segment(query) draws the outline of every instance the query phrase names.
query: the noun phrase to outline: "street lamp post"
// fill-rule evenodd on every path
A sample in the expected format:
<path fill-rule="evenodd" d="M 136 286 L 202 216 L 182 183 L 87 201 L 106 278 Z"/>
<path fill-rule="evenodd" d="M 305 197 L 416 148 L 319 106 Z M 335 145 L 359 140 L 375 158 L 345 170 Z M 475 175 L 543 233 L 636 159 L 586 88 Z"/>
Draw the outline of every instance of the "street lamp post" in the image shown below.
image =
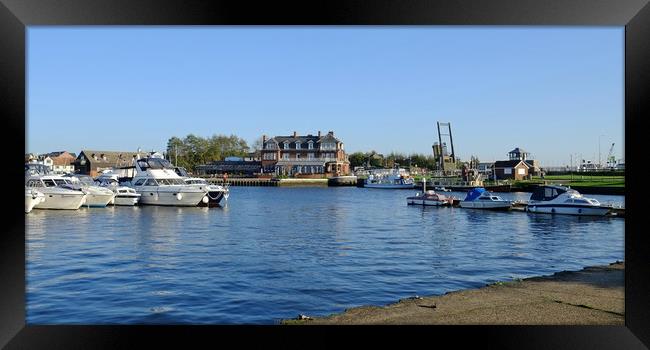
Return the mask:
<path fill-rule="evenodd" d="M 606 135 L 599 135 L 598 140 L 598 161 L 599 159 L 598 165 L 599 170 L 601 167 L 601 137 Z"/>

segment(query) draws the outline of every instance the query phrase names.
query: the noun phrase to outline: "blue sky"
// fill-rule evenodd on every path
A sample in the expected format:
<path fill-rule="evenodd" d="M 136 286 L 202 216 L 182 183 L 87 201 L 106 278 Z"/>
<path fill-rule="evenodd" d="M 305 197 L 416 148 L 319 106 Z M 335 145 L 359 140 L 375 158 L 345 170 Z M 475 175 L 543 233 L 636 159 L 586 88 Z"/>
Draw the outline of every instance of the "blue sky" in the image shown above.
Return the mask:
<path fill-rule="evenodd" d="M 521 147 L 528 151 L 545 166 L 569 164 L 571 158 L 598 159 L 599 144 L 603 163 L 613 142 L 616 158 L 624 156 L 624 27 L 472 27 L 430 26 L 384 27 L 52 27 L 28 27 L 26 152 L 41 153 L 62 150 L 78 152 L 82 149 L 125 150 L 162 150 L 171 136 L 234 134 L 250 142 L 263 135 L 303 134 L 332 131 L 344 142 L 347 152 L 369 151 L 431 154 L 431 144 L 437 140 L 436 121 L 451 122 L 456 153 L 465 161 L 473 154 L 483 161 L 504 159 L 512 148 Z"/>

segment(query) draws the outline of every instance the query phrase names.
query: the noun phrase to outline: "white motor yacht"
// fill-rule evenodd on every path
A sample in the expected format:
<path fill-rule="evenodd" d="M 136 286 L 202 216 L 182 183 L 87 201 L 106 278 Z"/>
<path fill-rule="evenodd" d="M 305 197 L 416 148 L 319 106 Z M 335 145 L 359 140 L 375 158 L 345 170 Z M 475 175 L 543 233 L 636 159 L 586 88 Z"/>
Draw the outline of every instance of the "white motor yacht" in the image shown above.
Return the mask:
<path fill-rule="evenodd" d="M 29 189 L 34 189 L 40 192 L 44 195 L 44 200 L 34 205 L 33 209 L 56 209 L 75 210 L 82 206 L 86 200 L 86 192 L 79 188 L 75 188 L 68 183 L 62 176 L 54 175 L 49 175 L 49 170 L 46 166 L 39 164 L 26 164 L 25 174 L 26 178 L 25 186 Z"/>
<path fill-rule="evenodd" d="M 80 186 L 83 190 L 87 192 L 87 197 L 84 206 L 91 207 L 104 207 L 114 202 L 115 194 L 113 191 L 105 187 L 97 186 L 92 178 L 89 175 L 69 174 L 64 176 L 64 178 L 73 185 Z"/>
<path fill-rule="evenodd" d="M 199 188 L 204 188 L 208 189 L 207 195 L 209 199 L 207 205 L 202 202 L 198 205 L 203 206 L 207 206 L 218 205 L 221 201 L 223 199 L 227 200 L 229 196 L 229 188 L 225 186 L 209 184 L 206 179 L 195 177 L 190 177 L 185 169 L 181 167 L 175 167 L 175 172 L 184 180 L 186 184 L 195 185 L 199 186 Z"/>
<path fill-rule="evenodd" d="M 387 169 L 373 170 L 368 176 L 364 183 L 364 187 L 371 188 L 394 189 L 411 189 L 415 187 L 414 179 L 402 168 L 395 168 L 391 169 Z"/>
<path fill-rule="evenodd" d="M 141 195 L 139 203 L 147 205 L 180 206 L 198 206 L 201 204 L 208 204 L 209 200 L 207 188 L 201 186 L 186 184 L 180 176 L 174 171 L 174 167 L 165 159 L 153 157 L 139 158 L 135 163 L 136 174 L 131 181 L 131 186 Z"/>
<path fill-rule="evenodd" d="M 29 213 L 34 207 L 36 205 L 44 201 L 45 199 L 45 195 L 37 190 L 33 188 L 30 188 L 26 187 L 25 190 L 25 213 Z"/>
<path fill-rule="evenodd" d="M 556 185 L 539 186 L 533 193 L 530 198 L 527 205 L 527 211 L 534 213 L 565 214 L 574 215 L 579 215 L 602 216 L 608 214 L 612 209 L 612 207 L 603 205 L 596 199 L 584 197 L 579 192 L 568 187 Z"/>
<path fill-rule="evenodd" d="M 494 195 L 481 187 L 470 190 L 467 195 L 466 198 L 459 203 L 460 207 L 465 208 L 481 209 L 502 210 L 510 210 L 512 207 L 512 201 L 503 199 L 499 196 Z"/>
<path fill-rule="evenodd" d="M 140 199 L 141 195 L 132 188 L 124 186 L 119 186 L 119 178 L 117 174 L 105 173 L 96 178 L 96 182 L 97 182 L 99 186 L 105 187 L 113 191 L 115 195 L 114 202 L 111 204 L 118 206 L 132 206 L 137 205 Z"/>

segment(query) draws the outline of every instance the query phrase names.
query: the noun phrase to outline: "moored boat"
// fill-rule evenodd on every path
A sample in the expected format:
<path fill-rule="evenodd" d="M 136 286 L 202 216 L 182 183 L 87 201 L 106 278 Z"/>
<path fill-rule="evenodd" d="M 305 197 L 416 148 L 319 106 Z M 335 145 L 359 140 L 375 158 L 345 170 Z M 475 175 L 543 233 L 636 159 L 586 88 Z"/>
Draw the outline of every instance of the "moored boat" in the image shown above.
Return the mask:
<path fill-rule="evenodd" d="M 34 188 L 27 188 L 26 186 L 25 191 L 25 213 L 27 213 L 31 212 L 35 205 L 39 204 L 45 200 L 45 195 Z"/>
<path fill-rule="evenodd" d="M 39 192 L 43 193 L 45 200 L 41 201 L 33 206 L 34 209 L 50 209 L 73 210 L 79 209 L 86 201 L 86 192 L 78 187 L 74 187 L 67 182 L 66 179 L 58 175 L 51 175 L 49 169 L 45 166 L 41 164 L 30 164 L 25 164 L 25 186 L 29 189 L 34 189 Z"/>
<path fill-rule="evenodd" d="M 534 213 L 563 214 L 572 215 L 603 216 L 609 213 L 614 207 L 607 205 L 602 205 L 597 199 L 585 197 L 577 191 L 568 187 L 556 185 L 544 185 L 535 189 L 527 204 L 527 211 Z"/>
<path fill-rule="evenodd" d="M 484 189 L 486 188 L 475 188 L 468 192 L 466 198 L 459 203 L 460 207 L 465 208 L 481 209 L 502 210 L 510 210 L 512 206 L 512 201 L 503 199 L 499 196 L 497 196 Z"/>
<path fill-rule="evenodd" d="M 84 190 L 87 194 L 86 203 L 85 201 L 84 206 L 91 207 L 105 207 L 114 202 L 115 194 L 112 190 L 104 187 L 95 185 L 95 181 L 88 175 L 69 174 L 64 176 L 67 182 L 74 186 L 78 186 Z"/>
<path fill-rule="evenodd" d="M 99 176 L 96 180 L 100 186 L 106 187 L 114 192 L 115 196 L 114 200 L 112 204 L 118 206 L 132 206 L 137 205 L 140 199 L 141 195 L 139 194 L 133 189 L 129 187 L 119 185 L 119 178 L 117 174 L 106 172 Z"/>
<path fill-rule="evenodd" d="M 453 205 L 454 199 L 456 198 L 437 193 L 433 190 L 426 190 L 426 179 L 423 183 L 423 188 L 422 192 L 419 192 L 414 196 L 407 197 L 407 204 L 410 205 L 437 206 L 449 206 Z"/>
<path fill-rule="evenodd" d="M 396 189 L 411 189 L 415 187 L 414 179 L 407 173 L 405 169 L 399 168 L 394 168 L 392 169 L 381 169 L 372 171 L 364 183 L 364 187 L 369 188 Z"/>
<path fill-rule="evenodd" d="M 129 185 L 141 195 L 139 204 L 150 205 L 173 206 L 197 206 L 209 203 L 208 189 L 201 186 L 186 184 L 184 180 L 176 173 L 173 166 L 166 160 L 162 158 L 153 157 L 139 158 L 135 163 L 135 167 L 136 173 Z"/>

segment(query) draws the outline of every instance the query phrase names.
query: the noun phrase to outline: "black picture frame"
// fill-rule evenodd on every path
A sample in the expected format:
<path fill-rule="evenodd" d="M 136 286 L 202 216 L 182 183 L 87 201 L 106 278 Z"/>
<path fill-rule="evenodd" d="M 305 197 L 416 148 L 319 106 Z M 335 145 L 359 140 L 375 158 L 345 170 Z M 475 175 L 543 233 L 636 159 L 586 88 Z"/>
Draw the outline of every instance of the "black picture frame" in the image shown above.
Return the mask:
<path fill-rule="evenodd" d="M 408 343 L 444 346 L 450 340 L 454 345 L 470 342 L 490 347 L 576 349 L 586 348 L 639 349 L 650 346 L 649 260 L 650 246 L 640 213 L 644 207 L 641 203 L 643 192 L 642 151 L 635 149 L 643 145 L 642 119 L 649 113 L 650 88 L 650 7 L 647 0 L 557 0 L 429 1 L 425 0 L 327 1 L 295 1 L 250 3 L 245 1 L 119 0 L 0 0 L 0 103 L 5 129 L 3 143 L 10 165 L 4 177 L 12 183 L 18 182 L 20 162 L 24 163 L 24 153 L 20 149 L 25 143 L 26 96 L 25 69 L 26 27 L 36 25 L 382 25 L 528 25 L 561 26 L 625 26 L 625 137 L 628 145 L 625 156 L 627 163 L 625 243 L 625 326 L 534 326 L 516 327 L 494 326 L 400 327 L 189 326 L 30 326 L 25 324 L 25 220 L 19 206 L 4 206 L 5 228 L 0 239 L 0 344 L 9 348 L 116 348 L 150 346 L 179 340 L 183 342 L 207 341 L 208 346 L 226 346 L 226 339 L 237 342 L 235 346 L 252 342 L 265 346 L 276 343 L 283 347 L 336 346 L 350 343 L 342 337 L 352 336 L 366 346 L 395 341 L 403 347 Z M 14 186 L 8 198 L 19 198 L 19 188 Z"/>

